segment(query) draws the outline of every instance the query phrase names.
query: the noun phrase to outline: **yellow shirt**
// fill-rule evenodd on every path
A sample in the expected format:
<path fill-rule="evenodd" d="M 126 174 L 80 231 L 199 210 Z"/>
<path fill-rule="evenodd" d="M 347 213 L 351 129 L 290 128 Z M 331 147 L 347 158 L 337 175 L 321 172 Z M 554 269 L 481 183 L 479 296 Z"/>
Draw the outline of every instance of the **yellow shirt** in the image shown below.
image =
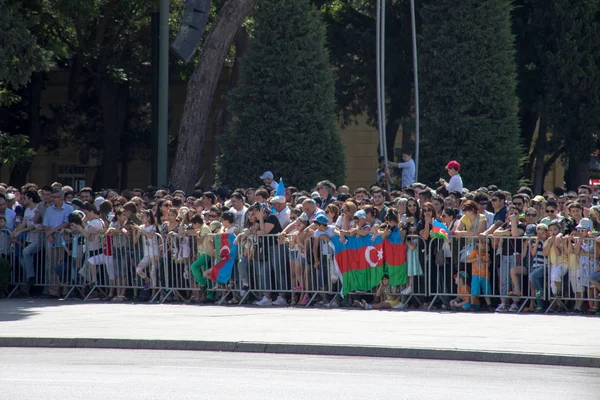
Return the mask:
<path fill-rule="evenodd" d="M 204 238 L 202 244 L 198 244 L 198 255 L 207 254 L 209 254 L 209 247 L 210 239 L 208 235 L 212 234 L 212 232 L 209 226 L 205 224 L 201 227 L 200 236 Z"/>

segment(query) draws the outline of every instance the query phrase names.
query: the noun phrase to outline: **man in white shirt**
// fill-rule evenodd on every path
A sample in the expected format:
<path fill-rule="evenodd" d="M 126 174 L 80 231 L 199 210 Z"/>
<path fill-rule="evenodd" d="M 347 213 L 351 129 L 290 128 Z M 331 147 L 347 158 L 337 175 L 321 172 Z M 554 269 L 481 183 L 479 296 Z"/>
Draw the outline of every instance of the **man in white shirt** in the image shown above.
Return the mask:
<path fill-rule="evenodd" d="M 245 227 L 247 211 L 248 209 L 245 205 L 245 200 L 243 196 L 238 192 L 234 192 L 231 197 L 230 201 L 231 203 L 231 207 L 235 217 L 234 220 L 234 225 L 238 227 L 241 233 Z"/>
<path fill-rule="evenodd" d="M 445 187 L 448 192 L 457 192 L 462 194 L 463 186 L 462 179 L 459 174 L 460 168 L 460 164 L 455 160 L 449 162 L 445 168 L 451 178 L 449 182 L 442 178 L 440 178 L 439 183 Z"/>
<path fill-rule="evenodd" d="M 403 188 L 411 185 L 415 183 L 415 179 L 416 167 L 414 160 L 412 158 L 412 152 L 405 148 L 402 152 L 402 158 L 403 162 L 398 163 L 396 166 L 402 170 L 402 178 L 401 187 Z"/>
<path fill-rule="evenodd" d="M 290 221 L 290 210 L 287 205 L 286 200 L 284 196 L 276 196 L 271 199 L 271 204 L 283 230 L 289 225 Z"/>

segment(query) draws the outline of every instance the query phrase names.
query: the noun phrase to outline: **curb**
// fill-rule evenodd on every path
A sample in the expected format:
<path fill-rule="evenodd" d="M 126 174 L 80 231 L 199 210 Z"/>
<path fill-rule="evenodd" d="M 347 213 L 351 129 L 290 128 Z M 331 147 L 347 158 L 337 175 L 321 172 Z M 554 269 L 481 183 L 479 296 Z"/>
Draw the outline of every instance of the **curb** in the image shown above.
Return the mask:
<path fill-rule="evenodd" d="M 0 347 L 45 348 L 113 349 L 150 350 L 209 351 L 278 354 L 366 357 L 401 358 L 435 360 L 484 362 L 579 367 L 600 368 L 600 358 L 561 355 L 480 351 L 462 350 L 430 349 L 357 346 L 294 344 L 247 342 L 238 342 L 163 340 L 104 339 L 100 338 L 38 338 L 0 337 Z"/>

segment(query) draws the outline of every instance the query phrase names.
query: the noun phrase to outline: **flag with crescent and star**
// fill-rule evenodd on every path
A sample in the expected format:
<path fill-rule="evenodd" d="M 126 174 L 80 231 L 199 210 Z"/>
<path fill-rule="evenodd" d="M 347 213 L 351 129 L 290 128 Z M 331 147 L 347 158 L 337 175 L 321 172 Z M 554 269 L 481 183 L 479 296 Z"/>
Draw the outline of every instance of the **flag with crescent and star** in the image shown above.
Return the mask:
<path fill-rule="evenodd" d="M 223 234 L 215 237 L 216 260 L 216 264 L 212 268 L 210 275 L 211 280 L 221 284 L 227 284 L 230 280 L 237 253 L 238 249 L 238 246 L 235 242 L 236 235 L 231 234 Z"/>
<path fill-rule="evenodd" d="M 335 236 L 330 240 L 334 248 L 335 257 L 334 255 L 335 264 L 342 281 L 342 296 L 354 291 L 366 291 L 371 289 L 381 282 L 384 272 L 384 248 L 383 239 L 379 236 L 373 240 L 371 235 L 360 237 L 347 237 L 347 243 L 342 243 L 339 236 Z"/>

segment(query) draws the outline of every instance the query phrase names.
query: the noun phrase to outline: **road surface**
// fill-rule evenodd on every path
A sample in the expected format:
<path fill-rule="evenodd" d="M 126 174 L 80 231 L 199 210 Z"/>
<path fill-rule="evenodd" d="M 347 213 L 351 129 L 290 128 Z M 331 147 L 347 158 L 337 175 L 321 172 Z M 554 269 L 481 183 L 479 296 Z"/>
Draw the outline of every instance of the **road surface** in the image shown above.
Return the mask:
<path fill-rule="evenodd" d="M 600 371 L 596 369 L 424 360 L 233 353 L 130 350 L 44 349 L 4 348 L 0 350 L 0 399 L 88 400 L 179 399 L 275 399 L 279 400 L 296 399 L 358 399 L 362 400 L 377 399 L 528 399 L 550 398 L 555 399 L 599 400 L 600 396 Z"/>

